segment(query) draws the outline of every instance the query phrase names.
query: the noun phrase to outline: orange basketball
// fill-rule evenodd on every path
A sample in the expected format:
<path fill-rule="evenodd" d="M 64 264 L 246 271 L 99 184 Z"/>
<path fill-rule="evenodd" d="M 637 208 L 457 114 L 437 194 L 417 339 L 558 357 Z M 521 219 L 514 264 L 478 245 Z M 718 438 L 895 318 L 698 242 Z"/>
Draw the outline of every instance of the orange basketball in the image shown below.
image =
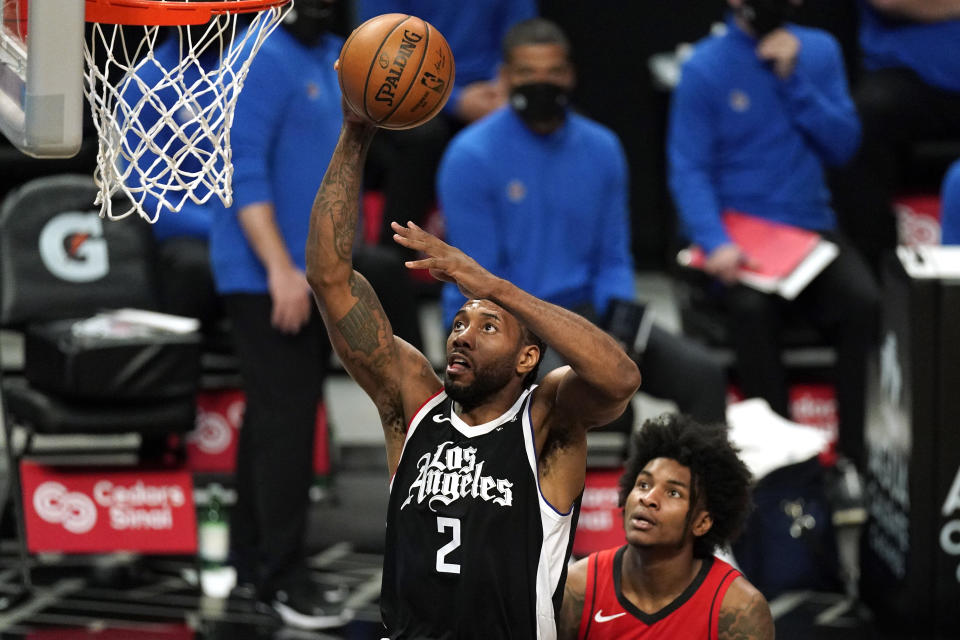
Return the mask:
<path fill-rule="evenodd" d="M 391 13 L 374 17 L 357 27 L 346 40 L 340 54 L 339 79 L 342 92 L 350 108 L 358 114 L 387 129 L 409 129 L 424 123 L 437 114 L 447 101 L 454 81 L 455 65 L 448 43 L 439 31 L 424 20 L 407 14 Z"/>

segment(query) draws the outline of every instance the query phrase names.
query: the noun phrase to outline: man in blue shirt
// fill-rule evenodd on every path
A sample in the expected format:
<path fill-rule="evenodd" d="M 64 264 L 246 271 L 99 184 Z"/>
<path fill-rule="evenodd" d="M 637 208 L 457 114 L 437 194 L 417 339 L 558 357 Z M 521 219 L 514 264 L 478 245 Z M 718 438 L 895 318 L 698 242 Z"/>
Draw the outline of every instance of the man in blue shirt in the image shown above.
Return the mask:
<path fill-rule="evenodd" d="M 626 158 L 618 138 L 605 127 L 569 110 L 566 102 L 575 82 L 567 38 L 557 26 L 541 18 L 520 22 L 504 37 L 501 79 L 510 96 L 510 105 L 463 129 L 448 146 L 438 173 L 437 189 L 450 243 L 463 249 L 489 271 L 554 304 L 601 319 L 615 300 L 632 301 L 636 295 L 629 237 Z M 712 422 L 725 419 L 725 379 L 722 369 L 702 347 L 655 326 L 651 328 L 643 355 L 644 391 L 676 401 L 681 410 Z M 443 292 L 444 319 L 448 326 L 465 299 L 454 285 L 445 285 Z"/>
<path fill-rule="evenodd" d="M 858 0 L 860 18 L 859 37 L 863 67 L 854 86 L 854 100 L 863 124 L 863 143 L 856 157 L 834 180 L 834 193 L 841 226 L 876 268 L 883 253 L 892 250 L 897 242 L 896 220 L 891 202 L 903 185 L 912 145 L 918 141 L 960 139 L 960 0 Z"/>
<path fill-rule="evenodd" d="M 785 313 L 803 313 L 830 334 L 837 349 L 836 379 L 840 428 L 839 445 L 843 453 L 859 462 L 862 446 L 865 361 L 873 336 L 878 306 L 878 288 L 864 260 L 835 233 L 835 219 L 824 177 L 824 166 L 842 164 L 856 151 L 860 127 L 846 86 L 839 46 L 828 33 L 784 23 L 787 1 L 728 0 L 733 9 L 724 34 L 700 41 L 684 68 L 672 101 L 668 137 L 669 183 L 687 238 L 707 252 L 706 271 L 728 285 L 724 290 L 742 391 L 749 397 L 763 397 L 783 416 L 788 410 L 786 374 L 780 358 L 780 331 Z M 737 284 L 737 271 L 747 257 L 729 237 L 720 219 L 723 211 L 732 209 L 822 233 L 840 245 L 840 255 L 791 303 Z"/>
<path fill-rule="evenodd" d="M 305 247 L 317 173 L 329 160 L 337 139 L 341 120 L 340 92 L 334 68 L 343 40 L 327 32 L 335 15 L 335 0 L 299 0 L 280 27 L 265 39 L 251 65 L 235 107 L 231 129 L 233 206 L 227 208 L 203 186 L 195 190 L 193 201 L 174 189 L 165 195 L 179 211 L 163 210 L 157 197 L 145 197 L 144 208 L 158 219 L 152 230 L 160 246 L 162 277 L 178 305 L 209 294 L 211 304 L 222 300 L 233 331 L 246 400 L 236 464 L 237 501 L 231 512 L 231 561 L 237 569 L 238 591 L 270 604 L 288 625 L 311 629 L 344 625 L 350 614 L 311 581 L 305 563 L 304 542 L 313 469 L 314 432 L 330 345 L 304 275 Z M 154 105 L 175 106 L 182 98 L 174 88 L 154 90 L 156 101 L 137 112 L 140 127 L 170 156 L 182 152 L 179 169 L 200 176 L 213 145 L 203 139 L 186 146 Z M 197 25 L 190 40 L 212 41 L 192 64 L 184 65 L 183 80 L 188 86 L 209 87 L 217 80 L 203 78 L 223 65 L 221 45 L 251 47 L 257 36 L 229 41 L 229 31 L 210 38 L 208 25 Z M 137 80 L 124 85 L 126 101 L 133 104 L 142 85 L 156 87 L 166 70 L 178 67 L 182 53 L 181 37 L 173 34 L 137 67 Z M 191 137 L 192 108 L 209 109 L 215 98 L 214 91 L 197 91 L 192 102 L 171 114 Z M 162 176 L 167 167 L 145 155 L 138 159 L 138 169 Z M 127 140 L 132 147 L 140 140 L 131 134 Z M 222 162 L 212 168 L 223 172 Z"/>
<path fill-rule="evenodd" d="M 367 184 L 378 185 L 386 197 L 379 242 L 394 249 L 390 221 L 421 221 L 435 201 L 434 184 L 438 162 L 451 136 L 463 126 L 484 116 L 504 104 L 505 95 L 497 79 L 497 69 L 500 62 L 500 41 L 512 25 L 536 15 L 535 0 L 471 0 L 467 2 L 452 2 L 448 0 L 359 0 L 357 6 L 358 20 L 363 21 L 380 14 L 394 12 L 410 14 L 427 21 L 443 34 L 453 53 L 456 69 L 454 86 L 441 115 L 412 130 L 379 132 L 370 151 L 366 170 Z M 403 162 L 395 161 L 402 156 Z"/>
<path fill-rule="evenodd" d="M 343 40 L 327 32 L 333 1 L 299 0 L 293 14 L 263 44 L 251 67 L 236 107 L 231 133 L 234 175 L 232 208 L 211 206 L 210 255 L 217 290 L 222 296 L 233 330 L 247 404 L 239 437 L 236 471 L 237 502 L 231 513 L 231 556 L 240 584 L 255 586 L 257 598 L 272 605 L 288 625 L 311 629 L 343 625 L 347 618 L 338 603 L 329 599 L 309 577 L 304 553 L 316 419 L 331 347 L 305 277 L 305 246 L 315 185 L 336 144 L 341 118 L 340 93 L 334 68 Z"/>

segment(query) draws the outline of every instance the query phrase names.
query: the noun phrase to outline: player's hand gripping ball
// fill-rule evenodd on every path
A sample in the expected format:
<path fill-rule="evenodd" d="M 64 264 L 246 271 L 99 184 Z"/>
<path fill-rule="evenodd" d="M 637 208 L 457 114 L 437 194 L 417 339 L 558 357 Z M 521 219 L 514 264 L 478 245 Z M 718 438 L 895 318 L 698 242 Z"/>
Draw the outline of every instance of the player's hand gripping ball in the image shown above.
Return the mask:
<path fill-rule="evenodd" d="M 409 129 L 425 123 L 440 111 L 448 99 L 455 77 L 454 60 L 448 44 L 440 32 L 424 20 L 407 14 L 391 13 L 374 17 L 357 27 L 347 39 L 340 53 L 338 72 L 341 90 L 349 108 L 357 114 L 386 129 Z"/>

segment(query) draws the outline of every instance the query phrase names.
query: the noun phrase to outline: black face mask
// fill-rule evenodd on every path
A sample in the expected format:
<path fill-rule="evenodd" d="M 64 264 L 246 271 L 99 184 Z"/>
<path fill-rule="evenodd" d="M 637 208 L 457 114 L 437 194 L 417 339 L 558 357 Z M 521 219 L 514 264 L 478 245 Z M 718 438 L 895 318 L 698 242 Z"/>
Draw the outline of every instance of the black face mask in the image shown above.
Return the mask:
<path fill-rule="evenodd" d="M 754 32 L 757 38 L 762 38 L 783 25 L 791 15 L 792 6 L 789 0 L 744 0 L 737 14 L 747 23 Z"/>
<path fill-rule="evenodd" d="M 327 0 L 298 0 L 286 15 L 283 21 L 283 27 L 304 46 L 311 47 L 317 44 L 325 33 L 332 28 L 334 20 L 334 3 Z"/>
<path fill-rule="evenodd" d="M 514 88 L 510 94 L 510 105 L 519 116 L 529 125 L 534 126 L 562 122 L 566 114 L 566 109 L 569 103 L 569 91 L 564 87 L 553 83 L 542 82 L 520 85 Z"/>

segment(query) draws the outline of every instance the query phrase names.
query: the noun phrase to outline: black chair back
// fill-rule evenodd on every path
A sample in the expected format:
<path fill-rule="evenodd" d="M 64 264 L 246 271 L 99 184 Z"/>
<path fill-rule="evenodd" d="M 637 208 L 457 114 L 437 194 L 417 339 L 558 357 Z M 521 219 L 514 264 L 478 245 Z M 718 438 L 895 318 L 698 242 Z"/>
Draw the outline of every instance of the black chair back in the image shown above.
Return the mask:
<path fill-rule="evenodd" d="M 10 192 L 0 207 L 0 326 L 22 325 L 28 322 L 86 316 L 106 308 L 129 307 L 157 309 L 157 294 L 153 275 L 152 242 L 148 223 L 134 216 L 117 222 L 101 219 L 94 203 L 97 190 L 91 177 L 68 174 L 35 179 Z"/>

